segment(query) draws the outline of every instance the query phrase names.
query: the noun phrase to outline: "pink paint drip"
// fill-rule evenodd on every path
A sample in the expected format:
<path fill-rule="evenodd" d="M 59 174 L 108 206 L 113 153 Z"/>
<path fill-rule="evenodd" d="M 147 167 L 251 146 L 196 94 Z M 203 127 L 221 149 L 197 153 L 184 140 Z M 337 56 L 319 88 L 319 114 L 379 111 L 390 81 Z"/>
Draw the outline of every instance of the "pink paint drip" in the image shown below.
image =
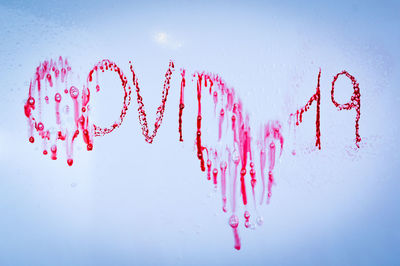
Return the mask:
<path fill-rule="evenodd" d="M 226 175 L 227 163 L 224 161 L 223 160 L 220 164 L 221 174 L 221 186 L 222 204 L 223 205 L 222 208 L 223 212 L 227 212 L 226 204 L 227 200 L 226 193 Z"/>
<path fill-rule="evenodd" d="M 201 95 L 202 81 L 203 75 L 198 75 L 197 86 L 197 94 L 198 106 L 197 125 L 196 140 L 197 152 L 197 156 L 200 161 L 200 165 L 201 171 L 205 172 L 205 167 L 203 153 L 203 147 L 201 143 L 201 122 L 202 118 L 201 113 Z"/>
<path fill-rule="evenodd" d="M 200 161 L 201 171 L 205 170 L 204 163 L 203 150 L 207 150 L 207 158 L 210 150 L 214 151 L 216 162 L 220 162 L 220 174 L 218 177 L 218 169 L 214 167 L 212 172 L 213 174 L 213 183 L 216 187 L 219 176 L 221 179 L 221 186 L 222 208 L 224 212 L 227 212 L 226 204 L 227 200 L 226 188 L 227 182 L 226 169 L 229 169 L 229 177 L 228 175 L 230 189 L 231 215 L 229 219 L 229 223 L 232 228 L 235 242 L 234 247 L 239 250 L 241 245 L 238 228 L 240 222 L 236 212 L 237 195 L 236 190 L 239 166 L 240 164 L 240 194 L 242 198 L 242 203 L 245 210 L 244 215 L 244 226 L 247 228 L 252 228 L 250 211 L 247 210 L 248 200 L 246 186 L 247 168 L 249 163 L 250 182 L 255 210 L 257 205 L 256 196 L 257 183 L 255 165 L 253 161 L 252 146 L 252 134 L 249 115 L 243 112 L 243 106 L 241 100 L 235 97 L 234 89 L 228 87 L 226 83 L 216 74 L 208 73 L 195 73 L 197 90 L 198 108 L 196 141 L 197 149 L 197 156 Z M 214 146 L 207 145 L 202 138 L 201 129 L 202 86 L 206 86 L 210 83 L 209 93 L 214 103 L 214 108 L 218 107 L 220 111 L 217 116 L 218 124 L 218 144 Z M 281 127 L 278 121 L 271 121 L 261 127 L 265 135 L 258 142 L 266 145 L 257 145 L 261 154 L 265 154 L 267 141 L 276 141 L 280 142 L 280 147 L 281 153 L 283 146 L 283 137 L 281 133 Z M 260 164 L 262 180 L 261 198 L 265 192 L 265 168 L 266 156 L 262 155 Z M 269 172 L 272 173 L 275 163 L 275 148 L 271 148 L 268 142 L 269 154 Z M 209 180 L 212 163 L 208 158 L 207 163 L 207 175 Z M 268 189 L 270 195 L 273 179 L 270 178 Z M 262 225 L 262 218 L 259 218 L 258 224 Z M 222 125 L 227 122 L 227 127 Z M 224 119 L 228 117 L 231 119 Z"/>
<path fill-rule="evenodd" d="M 222 135 L 222 126 L 224 119 L 224 109 L 221 109 L 220 113 L 219 122 L 219 130 L 218 139 L 220 142 Z"/>
<path fill-rule="evenodd" d="M 31 80 L 28 95 L 28 99 L 24 106 L 24 112 L 28 122 L 29 134 L 29 141 L 33 144 L 35 140 L 34 135 L 34 129 L 38 135 L 39 139 L 42 139 L 43 155 L 48 155 L 47 142 L 51 142 L 51 160 L 57 160 L 57 141 L 59 140 L 57 132 L 52 129 L 51 122 L 42 120 L 42 100 L 44 99 L 47 105 L 54 102 L 49 100 L 54 98 L 55 117 L 56 125 L 59 129 L 58 131 L 66 132 L 66 128 L 62 128 L 61 126 L 60 103 L 63 101 L 60 93 L 61 87 L 66 80 L 71 71 L 67 60 L 60 57 L 58 60 L 47 60 L 41 63 L 37 68 L 33 79 Z M 67 164 L 72 165 L 70 158 L 73 154 L 67 154 L 68 159 Z M 59 77 L 60 69 L 63 74 L 62 78 Z M 46 89 L 43 92 L 43 83 Z M 47 84 L 49 85 L 50 89 L 47 89 Z M 49 94 L 54 96 L 49 98 Z"/>
<path fill-rule="evenodd" d="M 212 164 L 211 160 L 208 159 L 207 162 L 207 179 L 210 180 L 211 178 L 211 170 Z"/>
<path fill-rule="evenodd" d="M 89 73 L 87 80 L 87 85 L 83 86 L 82 90 L 75 86 L 71 86 L 72 72 L 67 60 L 59 56 L 58 60 L 47 60 L 41 63 L 36 69 L 34 77 L 30 83 L 28 98 L 24 107 L 24 113 L 27 118 L 29 127 L 29 141 L 34 144 L 34 128 L 42 141 L 43 145 L 43 154 L 47 155 L 47 142 L 51 142 L 51 159 L 56 160 L 58 149 L 57 141 L 64 141 L 67 160 L 67 165 L 72 166 L 73 162 L 73 154 L 74 144 L 81 131 L 83 140 L 86 145 L 88 151 L 93 150 L 93 140 L 94 136 L 100 136 L 112 132 L 115 128 L 120 126 L 126 113 L 130 100 L 130 88 L 127 84 L 127 79 L 117 65 L 109 60 L 104 60 L 95 65 Z M 96 87 L 99 87 L 97 79 L 97 72 L 107 70 L 117 72 L 121 80 L 125 93 L 123 105 L 119 121 L 114 123 L 110 128 L 101 128 L 93 124 L 89 124 L 89 111 L 90 93 L 89 86 L 93 79 L 93 73 L 96 72 Z M 54 99 L 55 117 L 55 126 L 58 130 L 50 130 L 51 127 L 50 122 L 42 121 L 42 106 L 41 104 L 43 95 L 47 104 L 53 103 L 49 99 Z M 64 122 L 70 114 L 70 105 L 73 104 L 73 119 L 74 123 L 72 128 L 67 128 Z M 45 90 L 44 96 L 42 90 L 42 85 L 48 83 L 50 88 Z M 60 111 L 60 105 L 64 106 L 65 113 Z M 47 97 L 49 93 L 55 97 Z M 66 96 L 61 96 L 62 90 Z"/>
<path fill-rule="evenodd" d="M 215 168 L 213 170 L 213 182 L 215 186 L 216 189 L 217 187 L 217 182 L 218 170 L 219 169 Z"/>
<path fill-rule="evenodd" d="M 279 121 L 271 121 L 264 125 L 263 139 L 258 141 L 263 145 L 263 149 L 265 152 L 265 145 L 267 145 L 268 151 L 269 164 L 268 179 L 268 186 L 267 203 L 269 204 L 272 193 L 272 186 L 274 183 L 273 171 L 275 166 L 276 150 L 276 146 L 275 142 L 279 142 L 280 152 L 279 157 L 282 155 L 284 139 L 281 133 L 281 125 Z M 265 189 L 263 186 L 263 193 L 261 197 L 260 203 L 262 204 L 265 191 Z M 265 161 L 262 167 L 262 172 L 265 167 Z M 265 187 L 265 180 L 263 185 Z M 264 160 L 266 159 L 262 158 Z"/>
<path fill-rule="evenodd" d="M 266 152 L 264 147 L 263 146 L 260 150 L 260 168 L 262 183 L 262 191 L 261 195 L 260 204 L 262 204 L 264 200 L 265 190 L 265 184 L 266 186 L 265 177 L 265 173 L 266 157 Z"/>

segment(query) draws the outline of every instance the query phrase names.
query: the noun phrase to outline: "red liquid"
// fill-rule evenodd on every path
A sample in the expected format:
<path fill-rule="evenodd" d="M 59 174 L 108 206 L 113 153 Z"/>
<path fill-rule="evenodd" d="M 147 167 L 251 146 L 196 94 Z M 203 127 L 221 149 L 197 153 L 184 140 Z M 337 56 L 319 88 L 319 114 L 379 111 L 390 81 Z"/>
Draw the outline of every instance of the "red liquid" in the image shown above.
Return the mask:
<path fill-rule="evenodd" d="M 266 145 L 268 149 L 269 168 L 268 173 L 268 186 L 267 203 L 269 203 L 272 195 L 272 185 L 274 184 L 273 171 L 275 166 L 276 150 L 276 144 L 274 143 L 279 143 L 280 151 L 279 156 L 281 156 L 283 149 L 284 139 L 281 133 L 281 125 L 279 121 L 270 121 L 264 126 L 263 137 L 263 145 Z M 263 198 L 263 194 L 260 201 L 262 205 Z M 265 187 L 263 187 L 263 191 L 265 191 Z M 263 165 L 265 168 L 265 161 Z M 265 158 L 262 159 L 265 160 Z"/>
<path fill-rule="evenodd" d="M 182 78 L 181 83 L 180 97 L 179 112 L 179 120 L 178 118 L 179 127 L 178 129 L 180 137 L 179 139 L 182 143 L 183 142 L 182 129 L 182 115 L 184 107 L 185 107 L 184 102 L 184 90 L 186 82 L 185 79 L 185 70 L 183 69 L 182 68 L 181 73 Z"/>
<path fill-rule="evenodd" d="M 359 132 L 360 107 L 360 100 L 361 96 L 360 93 L 359 84 L 355 78 L 346 71 L 344 70 L 336 75 L 333 80 L 332 82 L 331 99 L 333 103 L 338 109 L 339 110 L 347 110 L 356 109 L 357 115 L 356 113 L 355 126 L 355 133 L 356 137 L 355 139 L 356 145 L 359 149 L 359 143 L 361 142 L 361 138 Z M 344 75 L 350 79 L 353 85 L 353 94 L 349 102 L 345 104 L 340 104 L 335 101 L 334 96 L 334 87 L 335 83 L 339 77 L 340 75 Z"/>
<path fill-rule="evenodd" d="M 228 196 L 231 207 L 231 215 L 228 221 L 234 233 L 234 247 L 239 250 L 241 246 L 238 229 L 240 221 L 237 214 L 237 191 L 239 184 L 244 212 L 244 226 L 252 229 L 251 216 L 248 207 L 248 192 L 245 184 L 250 182 L 254 208 L 257 213 L 257 205 L 263 205 L 266 197 L 266 203 L 270 202 L 274 181 L 274 173 L 277 151 L 282 155 L 284 140 L 280 121 L 269 121 L 261 125 L 259 129 L 260 135 L 256 138 L 250 126 L 250 115 L 244 112 L 241 100 L 237 97 L 233 88 L 229 88 L 223 79 L 215 74 L 202 72 L 194 75 L 197 79 L 196 83 L 198 108 L 196 126 L 196 149 L 201 171 L 205 171 L 207 164 L 207 179 L 211 181 L 211 171 L 213 178 L 213 183 L 216 188 L 220 177 L 222 204 L 222 211 L 227 212 L 227 206 Z M 86 84 L 80 89 L 72 85 L 71 79 L 72 73 L 67 60 L 61 57 L 57 60 L 44 61 L 37 67 L 34 78 L 30 82 L 28 98 L 24 106 L 24 111 L 29 127 L 29 142 L 35 143 L 34 132 L 42 143 L 44 156 L 48 154 L 47 144 L 50 144 L 50 156 L 52 160 L 56 160 L 60 140 L 64 142 L 68 166 L 73 165 L 73 153 L 74 143 L 81 134 L 88 151 L 93 149 L 93 138 L 110 133 L 121 125 L 127 112 L 131 99 L 131 88 L 128 84 L 128 80 L 119 67 L 110 60 L 103 60 L 96 64 L 89 73 Z M 98 75 L 100 71 L 111 71 L 116 73 L 120 79 L 124 94 L 122 109 L 118 119 L 109 127 L 103 128 L 90 123 L 90 86 L 95 83 L 96 92 L 99 92 Z M 359 84 L 347 71 L 343 71 L 334 77 L 332 84 L 331 99 L 335 106 L 340 110 L 347 110 L 356 109 L 357 114 L 355 123 L 357 148 L 361 139 L 359 132 L 360 106 L 360 93 Z M 157 109 L 154 131 L 150 134 L 148 126 L 147 117 L 139 87 L 138 80 L 131 63 L 130 67 L 137 96 L 139 120 L 146 142 L 152 143 L 162 122 L 174 65 L 171 60 L 166 74 L 162 92 L 161 104 Z M 202 91 L 203 81 L 210 99 L 214 106 L 214 114 L 217 121 L 218 135 L 213 145 L 208 145 L 202 138 Z M 321 149 L 320 134 L 320 82 L 321 70 L 319 70 L 316 92 L 303 107 L 296 112 L 296 126 L 302 122 L 303 113 L 307 112 L 314 101 L 316 101 L 316 146 Z M 334 98 L 334 84 L 340 75 L 346 75 L 352 82 L 354 91 L 350 101 L 345 104 L 338 104 Z M 182 115 L 184 107 L 185 70 L 181 70 L 181 85 L 179 107 L 179 140 L 183 142 L 182 131 Z M 54 104 L 55 126 L 42 118 L 42 99 L 48 105 Z M 254 147 L 259 155 L 259 168 L 262 182 L 257 182 L 256 175 L 257 166 L 254 162 L 253 153 Z M 68 128 L 65 123 L 67 116 L 72 116 L 74 122 L 72 127 Z M 257 222 L 260 226 L 263 221 L 261 217 L 257 217 Z M 204 150 L 206 151 L 207 160 L 205 165 Z M 237 182 L 238 176 L 240 170 L 240 183 Z M 255 199 L 259 192 L 260 200 Z M 230 192 L 227 197 L 227 186 Z M 268 171 L 266 167 L 268 157 Z M 255 140 L 257 145 L 253 147 Z"/>
<path fill-rule="evenodd" d="M 240 238 L 238 233 L 238 229 L 237 228 L 239 224 L 239 221 L 237 216 L 233 214 L 230 218 L 229 221 L 229 223 L 233 230 L 234 236 L 234 248 L 238 250 L 240 250 L 241 246 Z"/>
<path fill-rule="evenodd" d="M 200 165 L 201 171 L 205 172 L 205 168 L 203 154 L 203 148 L 201 144 L 201 122 L 202 118 L 201 113 L 201 95 L 202 77 L 203 75 L 198 74 L 197 87 L 197 94 L 198 106 L 197 125 L 196 140 L 197 152 L 197 156 L 200 161 Z"/>
<path fill-rule="evenodd" d="M 118 120 L 114 122 L 111 126 L 104 128 L 94 125 L 94 136 L 102 136 L 110 133 L 116 129 L 116 128 L 120 127 L 127 112 L 131 99 L 131 88 L 128 84 L 128 80 L 120 68 L 113 62 L 107 59 L 101 61 L 93 67 L 89 74 L 87 78 L 87 88 L 83 90 L 84 92 L 82 108 L 84 112 L 82 112 L 83 122 L 88 123 L 89 119 L 87 110 L 87 104 L 90 99 L 90 92 L 89 87 L 92 82 L 96 82 L 96 92 L 100 91 L 100 87 L 98 81 L 98 73 L 99 71 L 103 72 L 108 71 L 115 72 L 118 76 L 121 82 L 122 87 L 124 91 L 123 105 Z M 92 148 L 92 144 L 88 138 L 87 141 L 87 149 Z M 96 75 L 94 80 L 93 74 Z"/>
<path fill-rule="evenodd" d="M 215 166 L 212 171 L 213 181 L 215 187 L 218 183 L 218 178 L 220 178 L 221 187 L 222 207 L 223 211 L 227 212 L 226 202 L 230 196 L 231 208 L 231 214 L 229 223 L 233 230 L 235 243 L 234 247 L 239 250 L 241 246 L 238 230 L 240 221 L 236 214 L 237 192 L 237 178 L 240 164 L 240 194 L 242 198 L 242 203 L 245 210 L 244 215 L 244 226 L 247 228 L 253 228 L 250 218 L 250 213 L 247 209 L 248 201 L 248 194 L 246 186 L 247 178 L 250 178 L 254 208 L 256 209 L 257 205 L 256 196 L 257 186 L 261 187 L 260 202 L 257 204 L 262 204 L 266 188 L 265 174 L 266 154 L 266 149 L 268 149 L 269 175 L 267 199 L 271 196 L 272 185 L 274 181 L 272 173 L 275 165 L 275 143 L 279 143 L 280 154 L 282 153 L 283 145 L 283 137 L 281 131 L 281 124 L 277 121 L 271 121 L 260 127 L 263 134 L 261 138 L 257 140 L 258 145 L 257 148 L 261 155 L 260 168 L 263 182 L 258 183 L 256 177 L 256 166 L 253 160 L 252 152 L 253 148 L 252 140 L 255 140 L 250 125 L 250 116 L 243 112 L 243 105 L 240 99 L 236 97 L 233 89 L 228 87 L 226 84 L 217 74 L 207 73 L 195 73 L 197 92 L 198 107 L 196 140 L 197 152 L 197 156 L 200 161 L 200 169 L 205 172 L 203 149 L 207 151 L 207 178 L 210 179 L 210 174 L 212 165 L 220 165 L 220 175 L 218 175 L 218 170 Z M 208 92 L 214 105 L 214 109 L 218 108 L 219 112 L 215 112 L 217 123 L 218 133 L 216 137 L 218 145 L 207 145 L 201 134 L 202 118 L 202 87 L 210 84 Z M 230 189 L 229 195 L 226 194 L 226 189 L 227 183 Z M 258 224 L 262 225 L 262 218 L 258 217 Z M 229 174 L 227 177 L 227 169 L 229 169 Z"/>
<path fill-rule="evenodd" d="M 28 99 L 24 107 L 24 113 L 27 118 L 29 127 L 29 140 L 32 144 L 35 140 L 34 136 L 34 128 L 42 142 L 44 156 L 48 153 L 46 148 L 48 141 L 51 146 L 51 159 L 57 160 L 57 146 L 59 141 L 65 142 L 65 151 L 68 165 L 72 167 L 73 161 L 73 155 L 74 143 L 78 138 L 81 132 L 82 138 L 86 146 L 89 151 L 93 149 L 93 137 L 108 134 L 121 125 L 126 113 L 130 100 L 131 89 L 127 84 L 127 79 L 117 65 L 109 60 L 100 61 L 89 73 L 87 80 L 87 84 L 81 90 L 77 87 L 72 85 L 72 72 L 67 60 L 61 57 L 57 60 L 47 60 L 41 63 L 36 69 L 34 77 L 30 83 Z M 93 81 L 93 74 L 98 75 L 98 70 L 103 72 L 106 70 L 113 71 L 117 73 L 122 83 L 125 94 L 120 119 L 111 126 L 107 128 L 101 128 L 95 125 L 89 123 L 89 112 L 90 92 L 89 87 Z M 55 125 L 42 120 L 42 99 L 43 97 L 47 105 L 54 104 L 54 111 Z M 71 128 L 67 126 L 66 122 L 71 115 L 74 122 Z M 96 88 L 100 88 L 96 77 Z M 64 91 L 64 96 L 60 95 Z"/>
<path fill-rule="evenodd" d="M 315 146 L 319 149 L 321 149 L 321 145 L 320 138 L 321 134 L 320 129 L 320 101 L 321 95 L 320 90 L 320 86 L 321 68 L 319 71 L 316 92 L 315 94 L 311 96 L 311 97 L 304 107 L 303 107 L 296 112 L 296 125 L 298 126 L 302 121 L 302 119 L 303 113 L 307 112 L 314 101 L 316 101 L 316 139 Z M 295 114 L 291 114 L 292 117 Z"/>
<path fill-rule="evenodd" d="M 138 110 L 139 114 L 139 121 L 142 128 L 142 133 L 144 136 L 147 143 L 152 143 L 162 122 L 163 117 L 165 110 L 165 106 L 167 99 L 168 94 L 170 87 L 170 81 L 172 74 L 174 70 L 174 65 L 172 61 L 170 61 L 168 69 L 165 75 L 165 79 L 162 92 L 162 97 L 160 106 L 157 109 L 156 117 L 156 121 L 154 125 L 154 129 L 152 134 L 150 135 L 148 127 L 147 116 L 144 107 L 143 99 L 140 94 L 140 90 L 138 80 L 131 64 L 130 67 L 133 77 L 133 83 L 136 88 L 137 98 L 137 102 L 139 106 Z"/>

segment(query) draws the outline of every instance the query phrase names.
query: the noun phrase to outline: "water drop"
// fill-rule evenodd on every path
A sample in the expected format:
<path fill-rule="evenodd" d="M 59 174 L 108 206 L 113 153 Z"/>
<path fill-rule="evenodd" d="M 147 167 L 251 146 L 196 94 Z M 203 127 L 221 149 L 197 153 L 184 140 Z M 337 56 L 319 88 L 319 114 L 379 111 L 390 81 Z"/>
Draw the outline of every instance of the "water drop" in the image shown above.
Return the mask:
<path fill-rule="evenodd" d="M 35 103 L 35 99 L 33 97 L 29 97 L 28 102 L 30 105 L 34 105 Z"/>
<path fill-rule="evenodd" d="M 70 94 L 73 99 L 74 99 L 78 98 L 79 94 L 79 90 L 74 86 L 73 85 L 70 89 Z"/>
<path fill-rule="evenodd" d="M 44 126 L 42 122 L 40 122 L 37 127 L 38 130 L 41 131 L 44 129 Z"/>
<path fill-rule="evenodd" d="M 61 101 L 61 97 L 60 93 L 56 93 L 55 96 L 55 101 L 59 103 Z"/>
<path fill-rule="evenodd" d="M 263 217 L 262 216 L 258 216 L 256 219 L 257 224 L 260 226 L 263 224 Z"/>
<path fill-rule="evenodd" d="M 229 225 L 233 228 L 237 228 L 239 223 L 239 220 L 237 216 L 236 215 L 232 215 L 229 220 Z"/>

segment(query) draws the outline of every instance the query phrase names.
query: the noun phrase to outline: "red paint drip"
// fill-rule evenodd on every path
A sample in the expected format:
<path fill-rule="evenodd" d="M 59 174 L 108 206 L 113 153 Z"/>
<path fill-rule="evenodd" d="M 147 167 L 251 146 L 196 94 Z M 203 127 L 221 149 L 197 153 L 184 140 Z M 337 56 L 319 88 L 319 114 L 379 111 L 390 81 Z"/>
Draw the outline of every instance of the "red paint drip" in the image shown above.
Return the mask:
<path fill-rule="evenodd" d="M 213 182 L 215 186 L 216 189 L 217 186 L 217 182 L 218 170 L 219 169 L 215 168 L 213 170 Z"/>
<path fill-rule="evenodd" d="M 267 203 L 269 204 L 271 196 L 272 196 L 272 186 L 274 181 L 273 176 L 273 171 L 275 164 L 275 146 L 274 142 L 271 142 L 269 146 L 269 173 L 268 188 L 268 192 Z"/>
<path fill-rule="evenodd" d="M 258 148 L 261 155 L 261 161 L 260 165 L 263 182 L 258 183 L 256 177 L 255 163 L 253 162 L 252 145 L 254 139 L 250 125 L 250 119 L 249 115 L 243 112 L 243 106 L 241 100 L 236 97 L 233 89 L 228 87 L 226 83 L 216 73 L 195 73 L 197 92 L 198 107 L 197 122 L 197 131 L 196 136 L 197 156 L 200 161 L 200 169 L 205 172 L 203 150 L 207 150 L 207 178 L 210 179 L 212 165 L 219 163 L 220 167 L 222 207 L 223 212 L 227 212 L 226 203 L 228 200 L 226 191 L 228 183 L 230 192 L 228 196 L 231 204 L 231 214 L 229 222 L 234 234 L 235 248 L 240 250 L 241 244 L 238 229 L 239 219 L 236 214 L 237 194 L 237 185 L 240 185 L 240 194 L 242 198 L 242 203 L 245 210 L 244 221 L 245 228 L 253 228 L 250 218 L 250 211 L 247 209 L 248 197 L 246 189 L 246 176 L 248 164 L 250 165 L 249 174 L 254 206 L 256 211 L 257 204 L 256 197 L 258 184 L 262 184 L 261 195 L 262 198 L 259 204 L 263 203 L 263 197 L 265 193 L 266 182 L 265 178 L 266 150 L 268 146 L 270 168 L 272 172 L 275 162 L 275 153 L 271 152 L 270 145 L 271 141 L 279 142 L 281 153 L 283 146 L 283 137 L 281 133 L 281 127 L 278 121 L 271 121 L 261 127 L 263 135 L 258 141 Z M 216 145 L 207 145 L 202 138 L 201 129 L 202 89 L 203 83 L 205 87 L 210 86 L 209 92 L 215 109 L 217 108 L 221 111 L 216 114 L 218 131 Z M 218 182 L 218 170 L 215 166 L 212 170 L 213 176 L 213 184 L 216 186 Z M 263 218 L 258 216 L 257 221 L 258 225 L 262 224 Z M 237 183 L 238 175 L 238 171 L 240 171 L 240 184 Z M 213 162 L 208 158 L 210 151 Z M 228 177 L 226 169 L 230 169 Z M 272 184 L 272 181 L 267 184 Z"/>
<path fill-rule="evenodd" d="M 255 209 L 257 205 L 256 203 L 255 188 L 257 182 L 256 177 L 255 178 L 256 173 L 254 169 L 254 164 L 252 161 L 250 164 L 251 170 L 250 168 L 251 184 L 252 190 L 253 202 Z"/>
<path fill-rule="evenodd" d="M 57 158 L 57 147 L 56 145 L 52 145 L 51 147 L 51 151 L 52 155 L 51 153 L 51 158 L 52 160 L 56 160 Z"/>
<path fill-rule="evenodd" d="M 260 168 L 261 172 L 262 186 L 262 191 L 261 195 L 260 204 L 262 204 L 264 200 L 265 190 L 266 183 L 265 180 L 265 173 L 266 157 L 266 152 L 264 147 L 262 147 L 260 151 Z"/>
<path fill-rule="evenodd" d="M 186 82 L 185 79 L 185 70 L 183 69 L 182 68 L 181 73 L 182 78 L 181 83 L 180 97 L 179 110 L 179 117 L 178 121 L 179 125 L 178 131 L 180 136 L 179 141 L 183 142 L 182 125 L 182 115 L 184 107 L 185 107 L 184 102 L 184 90 Z"/>
<path fill-rule="evenodd" d="M 222 126 L 224 119 L 224 109 L 221 109 L 220 113 L 219 122 L 219 130 L 218 139 L 220 142 L 222 135 Z"/>
<path fill-rule="evenodd" d="M 244 178 L 246 174 L 246 169 L 244 168 L 243 167 L 240 173 L 241 177 L 240 176 L 241 186 L 241 191 L 243 203 L 243 205 L 247 205 L 247 195 L 246 191 L 245 180 Z"/>
<path fill-rule="evenodd" d="M 272 186 L 274 183 L 273 175 L 273 171 L 275 166 L 276 150 L 276 142 L 279 142 L 280 151 L 279 156 L 281 156 L 283 149 L 284 139 L 281 132 L 281 125 L 279 121 L 270 121 L 266 124 L 261 132 L 261 138 L 257 141 L 261 148 L 260 155 L 260 161 L 262 180 L 262 192 L 260 200 L 260 204 L 262 204 L 264 200 L 265 188 L 265 172 L 264 174 L 267 154 L 266 153 L 266 147 L 268 151 L 269 164 L 268 177 L 268 182 L 267 186 L 268 190 L 267 197 L 267 203 L 269 203 L 272 195 Z"/>
<path fill-rule="evenodd" d="M 211 178 L 211 168 L 212 164 L 211 160 L 208 159 L 207 162 L 207 179 L 210 180 Z"/>
<path fill-rule="evenodd" d="M 238 228 L 239 220 L 237 216 L 236 215 L 232 215 L 229 220 L 229 223 L 233 230 L 234 236 L 234 248 L 238 250 L 240 250 L 241 246 L 240 238 L 238 232 Z"/>
<path fill-rule="evenodd" d="M 197 94 L 198 106 L 197 125 L 196 140 L 197 152 L 197 156 L 200 161 L 200 165 L 201 171 L 205 172 L 205 168 L 203 154 L 203 148 L 201 144 L 201 122 L 202 118 L 201 113 L 201 86 L 203 74 L 198 74 L 197 77 L 198 77 L 197 84 Z"/>
<path fill-rule="evenodd" d="M 142 133 L 145 138 L 146 142 L 152 143 L 162 122 L 163 117 L 165 110 L 165 106 L 167 99 L 168 94 L 170 87 L 170 82 L 172 74 L 174 70 L 174 65 L 172 61 L 170 61 L 168 69 L 165 75 L 165 79 L 162 92 L 162 97 L 160 106 L 157 109 L 156 116 L 156 120 L 154 125 L 154 129 L 151 135 L 148 127 L 147 116 L 144 107 L 143 99 L 140 94 L 140 90 L 138 81 L 132 65 L 130 61 L 130 69 L 132 73 L 133 77 L 133 83 L 136 88 L 138 108 L 139 117 L 139 121 L 142 128 Z"/>
<path fill-rule="evenodd" d="M 244 122 L 241 113 L 241 104 L 239 101 L 239 120 L 241 125 L 239 128 L 239 147 L 241 158 L 242 166 L 240 174 L 242 200 L 243 200 L 243 205 L 247 205 L 247 194 L 246 189 L 245 180 L 244 178 L 246 174 L 247 158 L 249 152 L 250 142 L 250 135 L 249 118 L 247 115 L 246 120 Z"/>
<path fill-rule="evenodd" d="M 355 139 L 356 145 L 359 149 L 359 143 L 361 142 L 361 138 L 359 132 L 360 107 L 360 102 L 361 96 L 360 91 L 359 84 L 355 78 L 346 71 L 344 69 L 343 71 L 337 74 L 334 78 L 332 82 L 331 99 L 333 103 L 338 109 L 339 111 L 342 110 L 350 110 L 354 108 L 357 112 L 355 122 L 355 133 L 356 137 Z M 340 104 L 335 101 L 334 96 L 334 87 L 335 83 L 339 77 L 340 75 L 344 75 L 350 79 L 352 83 L 353 87 L 353 94 L 349 102 L 344 104 Z"/>
<path fill-rule="evenodd" d="M 316 92 L 315 94 L 311 96 L 311 97 L 304 107 L 303 107 L 296 112 L 296 125 L 298 126 L 302 121 L 302 117 L 304 112 L 308 111 L 313 102 L 315 101 L 317 102 L 316 111 L 316 139 L 315 146 L 319 149 L 321 149 L 321 145 L 320 138 L 321 134 L 320 129 L 320 101 L 321 95 L 320 90 L 320 86 L 321 68 L 319 71 Z M 295 114 L 291 114 L 292 117 Z"/>

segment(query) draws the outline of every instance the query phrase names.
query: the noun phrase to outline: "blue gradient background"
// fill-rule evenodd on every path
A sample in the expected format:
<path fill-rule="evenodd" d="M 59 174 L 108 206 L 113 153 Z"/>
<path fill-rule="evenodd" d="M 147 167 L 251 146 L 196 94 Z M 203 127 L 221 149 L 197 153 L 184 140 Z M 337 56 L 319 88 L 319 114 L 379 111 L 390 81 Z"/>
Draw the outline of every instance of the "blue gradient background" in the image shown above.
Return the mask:
<path fill-rule="evenodd" d="M 400 265 L 399 131 L 399 91 L 400 3 L 396 1 L 246 1 L 206 2 L 164 1 L 158 2 L 105 1 L 50 1 L 0 1 L 0 82 L 0 265 L 319 265 Z M 187 88 L 184 116 L 184 144 L 178 143 L 178 129 L 179 67 L 188 68 L 188 74 L 198 69 L 217 72 L 236 89 L 255 124 L 277 118 L 283 121 L 314 93 L 318 69 L 322 67 L 321 88 L 321 113 L 322 151 L 313 151 L 315 108 L 309 110 L 297 132 L 297 156 L 290 155 L 291 139 L 276 169 L 276 179 L 271 205 L 260 208 L 265 224 L 255 230 L 245 230 L 241 225 L 242 251 L 234 251 L 232 233 L 227 223 L 228 217 L 221 212 L 220 193 L 216 193 L 200 171 L 194 148 L 195 94 L 193 82 Z M 95 150 L 90 153 L 79 147 L 75 152 L 73 167 L 66 167 L 65 158 L 54 162 L 42 156 L 39 144 L 29 145 L 23 107 L 30 79 L 41 60 L 67 55 L 75 73 L 84 76 L 99 59 L 108 58 L 118 63 L 130 79 L 128 61 L 133 60 L 140 82 L 150 121 L 154 121 L 155 106 L 159 104 L 161 87 L 168 60 L 174 59 L 176 67 L 164 121 L 154 144 L 148 146 L 141 135 L 134 101 L 122 127 L 112 134 L 95 140 Z M 354 112 L 337 112 L 330 100 L 330 84 L 334 75 L 345 68 L 360 82 L 362 98 L 360 129 L 363 144 L 361 150 L 354 150 Z M 97 122 L 107 124 L 118 114 L 122 92 L 111 80 L 98 99 Z M 337 100 L 345 103 L 352 93 L 350 83 L 344 79 L 337 82 Z"/>

